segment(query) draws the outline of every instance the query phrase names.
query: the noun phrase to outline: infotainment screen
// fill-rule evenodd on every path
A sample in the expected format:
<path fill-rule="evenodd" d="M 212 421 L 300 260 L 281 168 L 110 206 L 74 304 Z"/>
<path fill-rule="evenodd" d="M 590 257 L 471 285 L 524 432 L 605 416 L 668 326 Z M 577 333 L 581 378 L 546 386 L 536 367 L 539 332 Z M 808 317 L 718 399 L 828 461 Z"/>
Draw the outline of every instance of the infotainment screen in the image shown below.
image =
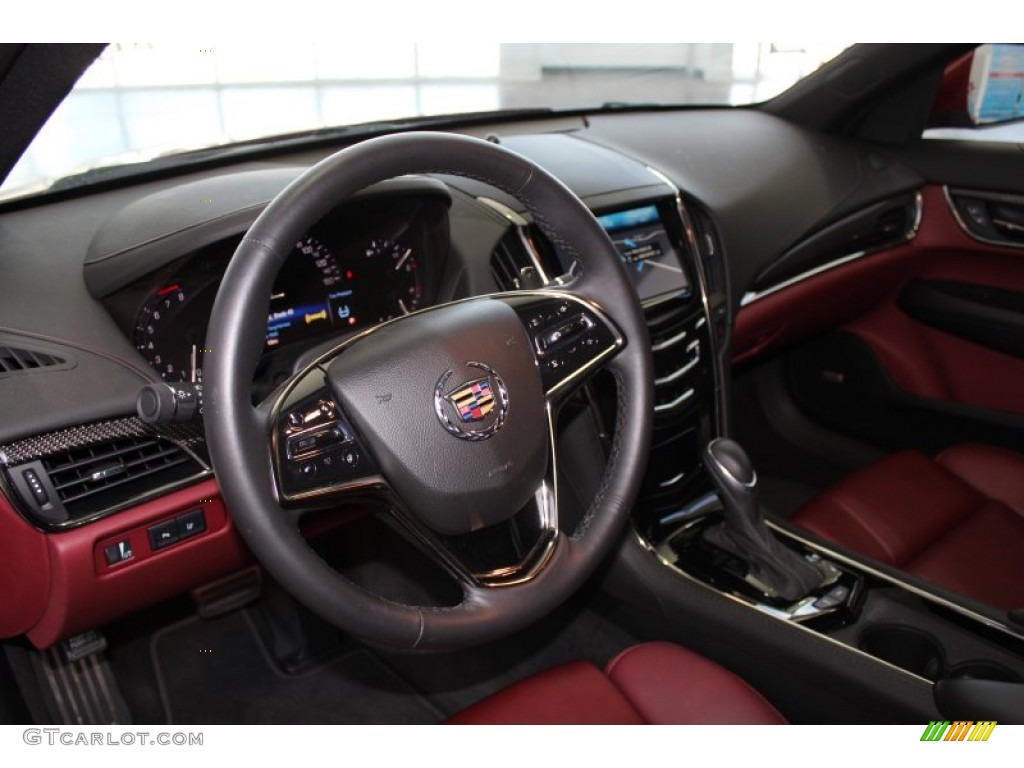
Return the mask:
<path fill-rule="evenodd" d="M 609 235 L 625 263 L 641 299 L 671 292 L 689 292 L 690 285 L 678 252 L 663 222 L 657 205 L 652 204 L 640 207 L 607 213 L 597 217 L 598 221 Z"/>

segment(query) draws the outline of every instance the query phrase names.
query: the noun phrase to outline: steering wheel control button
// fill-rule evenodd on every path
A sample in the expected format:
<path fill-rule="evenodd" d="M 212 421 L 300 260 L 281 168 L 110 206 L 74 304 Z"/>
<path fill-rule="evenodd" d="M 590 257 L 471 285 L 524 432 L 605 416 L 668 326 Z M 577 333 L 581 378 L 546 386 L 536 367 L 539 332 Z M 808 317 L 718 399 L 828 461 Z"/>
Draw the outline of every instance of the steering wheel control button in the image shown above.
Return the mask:
<path fill-rule="evenodd" d="M 113 544 L 109 545 L 104 548 L 104 556 L 108 566 L 112 566 L 132 558 L 134 554 L 129 540 L 124 540 Z"/>
<path fill-rule="evenodd" d="M 177 523 L 180 541 L 198 535 L 206 530 L 206 521 L 203 509 L 197 509 L 177 518 Z"/>
<path fill-rule="evenodd" d="M 287 443 L 287 457 L 292 460 L 303 458 L 321 453 L 343 443 L 345 439 L 344 433 L 337 425 L 327 428 L 290 437 Z"/>
<path fill-rule="evenodd" d="M 578 340 L 580 336 L 594 326 L 594 321 L 581 313 L 564 322 L 558 324 L 553 328 L 542 331 L 536 337 L 538 352 L 544 354 L 557 347 L 566 345 L 573 341 Z"/>
<path fill-rule="evenodd" d="M 438 419 L 447 432 L 463 440 L 476 441 L 489 439 L 504 426 L 509 408 L 509 395 L 505 383 L 495 370 L 481 362 L 470 361 L 465 363 L 465 368 L 478 370 L 486 375 L 456 385 L 453 389 L 446 391 L 454 375 L 454 370 L 448 369 L 437 381 L 434 394 L 434 408 Z"/>
<path fill-rule="evenodd" d="M 276 454 L 277 477 L 283 501 L 294 502 L 302 498 L 328 494 L 374 474 L 373 462 L 368 460 L 356 437 L 352 427 L 325 387 L 323 373 L 316 370 L 307 374 L 302 386 L 297 388 L 303 396 L 291 399 L 286 395 L 276 421 Z"/>
<path fill-rule="evenodd" d="M 524 298 L 521 303 L 511 302 L 531 339 L 546 392 L 550 395 L 596 368 L 601 361 L 612 356 L 622 345 L 620 335 L 594 307 L 578 299 L 569 300 L 552 298 Z"/>
<path fill-rule="evenodd" d="M 170 520 L 149 528 L 148 532 L 151 548 L 154 550 L 162 549 L 178 542 L 180 537 L 177 520 Z"/>

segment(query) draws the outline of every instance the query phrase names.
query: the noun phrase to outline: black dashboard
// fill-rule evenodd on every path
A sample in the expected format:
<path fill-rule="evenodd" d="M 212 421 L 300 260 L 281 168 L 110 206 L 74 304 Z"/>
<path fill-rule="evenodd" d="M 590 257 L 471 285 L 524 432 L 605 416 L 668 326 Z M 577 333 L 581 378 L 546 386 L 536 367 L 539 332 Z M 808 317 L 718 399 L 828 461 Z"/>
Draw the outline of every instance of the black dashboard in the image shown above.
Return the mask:
<path fill-rule="evenodd" d="M 7 212 L 0 221 L 0 341 L 60 356 L 74 365 L 0 380 L 0 400 L 18 404 L 0 427 L 2 442 L 132 413 L 138 387 L 162 374 L 191 377 L 193 344 L 198 369 L 204 320 L 222 264 L 267 202 L 328 150 L 308 150 L 267 161 L 252 161 Z M 623 114 L 494 125 L 478 129 L 552 172 L 600 216 L 647 210 L 652 204 L 677 247 L 709 249 L 706 265 L 713 300 L 726 322 L 751 282 L 785 250 L 823 224 L 882 196 L 913 187 L 922 180 L 909 169 L 857 144 L 824 137 L 760 112 L 721 109 L 682 113 Z M 281 277 L 292 284 L 269 314 L 285 312 L 269 328 L 268 359 L 282 359 L 332 336 L 339 322 L 371 323 L 408 308 L 511 287 L 497 282 L 502 252 L 524 248 L 554 275 L 567 266 L 557 249 L 537 236 L 521 203 L 475 180 L 435 174 L 432 178 L 395 180 L 390 189 L 369 192 L 366 204 L 380 215 L 339 212 L 340 223 L 324 222 L 305 245 L 321 257 L 299 256 Z M 649 250 L 633 246 L 630 257 L 649 283 L 644 293 L 700 292 L 692 266 L 675 273 L 657 266 L 650 253 L 667 248 L 656 234 Z M 355 276 L 348 318 L 339 317 L 348 297 L 325 283 L 353 259 L 397 264 L 410 247 L 416 262 L 405 261 L 407 283 L 376 284 L 388 270 Z M 689 220 L 666 214 L 678 195 L 686 203 Z M 423 205 L 422 184 L 439 203 Z M 405 212 L 390 205 L 394 196 L 406 198 Z M 715 330 L 727 342 L 727 327 Z M 156 326 L 147 321 L 160 311 Z"/>
<path fill-rule="evenodd" d="M 870 161 L 856 146 L 831 140 L 822 157 L 822 138 L 766 115 L 728 109 L 681 115 L 611 116 L 503 126 L 488 137 L 551 171 L 594 212 L 623 259 L 647 314 L 655 365 L 656 457 L 651 469 L 645 504 L 656 510 L 680 505 L 699 461 L 698 446 L 729 429 L 726 385 L 731 319 L 743 289 L 796 237 L 910 177 L 904 168 Z M 112 419 L 136 432 L 135 400 L 142 386 L 157 381 L 201 383 L 208 325 L 218 287 L 238 243 L 266 205 L 323 153 L 307 152 L 276 162 L 221 168 L 12 213 L 2 219 L 0 250 L 32 254 L 2 263 L 0 343 L 16 344 L 63 361 L 63 365 L 28 376 L 0 377 L 0 399 L 24 404 L 0 428 L 0 442 L 9 454 L 44 460 L 23 441 Z M 301 237 L 283 264 L 267 303 L 263 356 L 252 385 L 256 403 L 317 355 L 374 324 L 462 297 L 540 286 L 572 276 L 573 260 L 534 225 L 522 202 L 478 180 L 436 173 L 378 183 L 333 210 Z M 56 526 L 78 525 L 167 490 L 163 484 L 128 483 L 127 497 L 28 517 Z M 177 485 L 211 473 L 199 427 L 188 449 L 197 463 L 178 473 Z M 813 162 L 786 196 L 775 193 L 783 175 Z M 54 492 L 45 463 L 35 468 L 47 493 Z M 28 507 L 33 488 L 15 481 Z"/>

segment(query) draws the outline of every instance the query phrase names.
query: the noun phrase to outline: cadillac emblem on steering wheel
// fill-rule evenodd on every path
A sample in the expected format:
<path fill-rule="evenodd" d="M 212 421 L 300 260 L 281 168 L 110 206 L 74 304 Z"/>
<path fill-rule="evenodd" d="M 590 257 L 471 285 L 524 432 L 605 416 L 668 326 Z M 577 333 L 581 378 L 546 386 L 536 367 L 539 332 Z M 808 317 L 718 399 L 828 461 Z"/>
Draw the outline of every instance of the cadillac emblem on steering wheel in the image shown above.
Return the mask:
<path fill-rule="evenodd" d="M 450 368 L 438 379 L 434 394 L 434 405 L 436 414 L 443 427 L 451 434 L 461 439 L 472 441 L 478 441 L 490 438 L 504 425 L 508 413 L 509 398 L 505 383 L 493 369 L 483 363 L 471 361 L 466 363 L 465 367 L 478 369 L 487 375 L 466 381 L 445 393 L 449 379 L 455 374 Z"/>

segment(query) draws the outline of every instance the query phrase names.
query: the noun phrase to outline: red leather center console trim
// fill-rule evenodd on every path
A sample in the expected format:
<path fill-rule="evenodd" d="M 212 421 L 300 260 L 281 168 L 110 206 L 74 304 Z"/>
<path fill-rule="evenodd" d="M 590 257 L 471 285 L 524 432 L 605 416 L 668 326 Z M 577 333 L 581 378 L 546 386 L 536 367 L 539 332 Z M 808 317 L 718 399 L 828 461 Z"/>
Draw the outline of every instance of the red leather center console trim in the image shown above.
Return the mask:
<path fill-rule="evenodd" d="M 10 637 L 23 633 L 40 619 L 50 591 L 49 552 L 45 535 L 26 522 L 0 493 L 0 596 L 0 637 Z"/>
<path fill-rule="evenodd" d="M 68 531 L 43 536 L 48 549 L 50 593 L 38 602 L 46 609 L 27 633 L 29 640 L 41 649 L 76 633 L 95 627 L 229 573 L 249 563 L 250 556 L 227 515 L 215 481 L 208 480 L 93 523 Z M 201 507 L 205 511 L 207 530 L 202 534 L 155 552 L 150 551 L 146 530 L 149 526 Z M 133 543 L 133 559 L 111 567 L 106 564 L 102 547 L 126 538 Z M 36 580 L 46 571 L 44 559 L 32 565 Z"/>

